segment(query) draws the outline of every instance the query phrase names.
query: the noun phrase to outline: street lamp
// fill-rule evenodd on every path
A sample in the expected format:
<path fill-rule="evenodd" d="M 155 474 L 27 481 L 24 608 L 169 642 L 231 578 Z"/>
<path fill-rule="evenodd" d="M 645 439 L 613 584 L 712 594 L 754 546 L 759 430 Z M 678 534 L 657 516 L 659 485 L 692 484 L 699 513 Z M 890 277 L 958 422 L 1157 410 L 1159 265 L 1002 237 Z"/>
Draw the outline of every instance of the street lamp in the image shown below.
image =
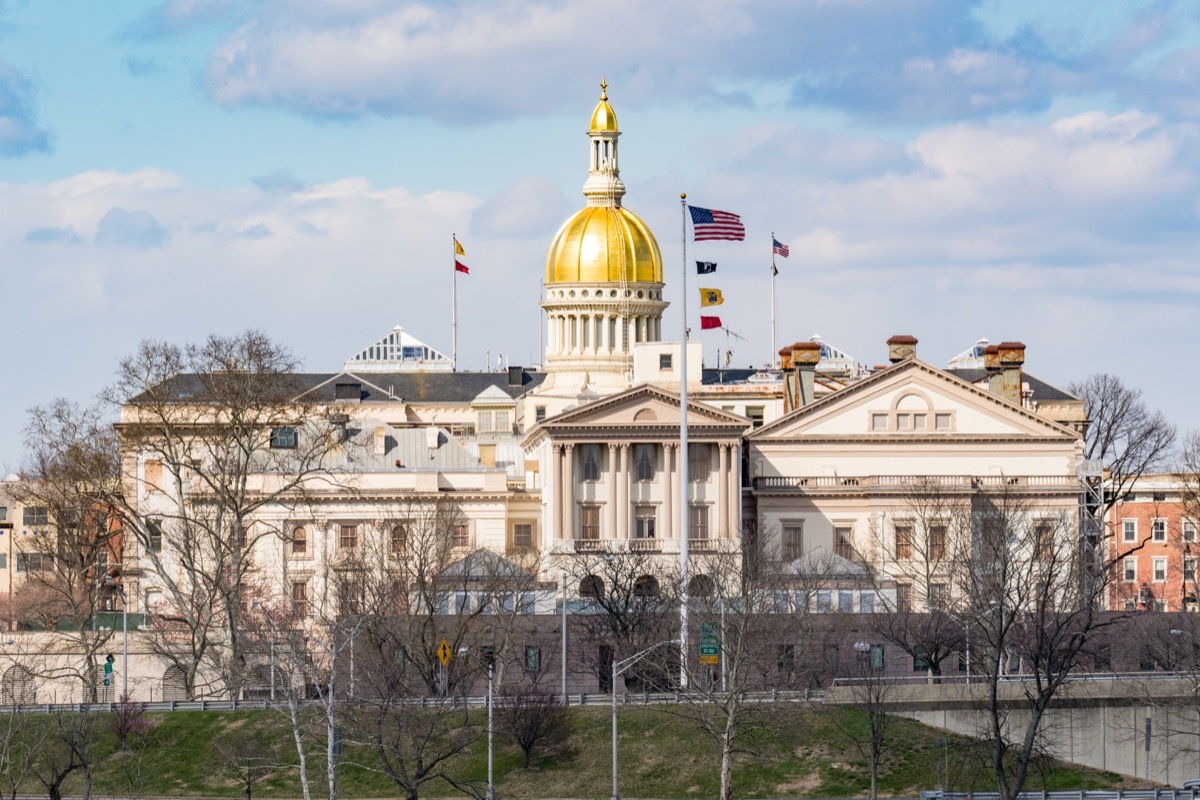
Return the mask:
<path fill-rule="evenodd" d="M 458 651 L 459 655 L 464 655 L 486 667 L 487 677 L 487 708 L 488 712 L 487 733 L 488 748 L 487 755 L 487 779 L 486 800 L 494 800 L 493 763 L 493 694 L 494 672 L 494 656 L 482 661 L 472 653 L 468 647 L 460 647 Z"/>
<path fill-rule="evenodd" d="M 561 573 L 562 612 L 561 627 L 562 625 L 561 646 L 561 683 L 562 703 L 564 707 L 569 706 L 569 700 L 567 688 L 567 674 L 568 614 L 567 603 L 568 599 L 567 588 L 567 578 L 568 574 L 566 570 Z"/>
<path fill-rule="evenodd" d="M 115 581 L 110 575 L 103 581 L 110 590 L 118 592 L 122 599 L 123 640 L 122 647 L 122 700 L 128 701 L 128 637 L 127 614 L 127 596 L 122 584 Z"/>
<path fill-rule="evenodd" d="M 612 702 L 611 708 L 612 748 L 612 800 L 619 800 L 618 783 L 617 711 L 617 678 L 627 669 L 658 648 L 668 645 L 678 644 L 678 640 L 666 640 L 651 646 L 621 661 L 613 660 L 612 665 L 611 684 Z"/>

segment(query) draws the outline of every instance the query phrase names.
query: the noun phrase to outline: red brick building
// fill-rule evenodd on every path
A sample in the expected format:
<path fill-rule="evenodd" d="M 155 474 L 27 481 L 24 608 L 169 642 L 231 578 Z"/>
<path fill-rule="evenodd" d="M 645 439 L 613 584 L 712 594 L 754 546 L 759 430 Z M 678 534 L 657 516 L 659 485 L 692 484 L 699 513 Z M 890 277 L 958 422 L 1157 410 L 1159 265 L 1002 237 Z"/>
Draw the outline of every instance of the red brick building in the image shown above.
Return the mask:
<path fill-rule="evenodd" d="M 1185 482 L 1175 473 L 1142 476 L 1108 514 L 1108 528 L 1116 573 L 1113 577 L 1110 606 L 1114 610 L 1197 611 L 1197 566 L 1200 561 L 1197 508 L 1187 500 L 1189 494 Z"/>

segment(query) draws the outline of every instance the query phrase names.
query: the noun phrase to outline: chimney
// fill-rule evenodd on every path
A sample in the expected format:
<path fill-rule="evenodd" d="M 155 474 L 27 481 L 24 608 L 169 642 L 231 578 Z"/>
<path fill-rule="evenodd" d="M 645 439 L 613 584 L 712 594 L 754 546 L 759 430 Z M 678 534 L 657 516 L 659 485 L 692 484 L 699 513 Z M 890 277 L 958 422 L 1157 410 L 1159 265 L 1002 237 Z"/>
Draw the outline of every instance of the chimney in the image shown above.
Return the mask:
<path fill-rule="evenodd" d="M 785 349 L 788 355 L 784 357 L 785 370 L 785 414 L 811 403 L 814 399 L 815 383 L 815 369 L 820 357 L 820 342 L 798 342 Z"/>
<path fill-rule="evenodd" d="M 1022 405 L 1023 376 L 1022 368 L 1026 346 L 1022 343 L 1005 341 L 997 345 L 989 345 L 984 351 L 985 367 L 988 374 L 988 388 L 992 393 L 1018 405 Z"/>
<path fill-rule="evenodd" d="M 778 355 L 780 356 L 781 370 L 785 371 L 790 370 L 792 365 L 791 358 L 791 347 L 789 346 L 778 351 Z"/>
<path fill-rule="evenodd" d="M 383 426 L 377 426 L 374 430 L 373 442 L 375 455 L 384 455 L 386 452 L 386 428 Z"/>
<path fill-rule="evenodd" d="M 918 343 L 918 339 L 910 335 L 895 335 L 887 340 L 888 350 L 888 356 L 891 363 L 896 364 L 916 356 L 916 346 Z"/>

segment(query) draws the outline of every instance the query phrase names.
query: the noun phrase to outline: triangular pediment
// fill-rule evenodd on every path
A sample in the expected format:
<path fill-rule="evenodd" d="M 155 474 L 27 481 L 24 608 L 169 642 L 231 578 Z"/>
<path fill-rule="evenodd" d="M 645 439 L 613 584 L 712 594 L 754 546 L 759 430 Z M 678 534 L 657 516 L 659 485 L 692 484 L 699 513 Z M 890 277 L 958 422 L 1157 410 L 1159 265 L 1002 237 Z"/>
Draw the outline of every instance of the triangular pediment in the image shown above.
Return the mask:
<path fill-rule="evenodd" d="M 497 386 L 493 385 L 488 387 L 477 395 L 471 402 L 471 406 L 495 406 L 499 405 L 504 406 L 511 407 L 515 406 L 516 402 L 509 394 Z"/>
<path fill-rule="evenodd" d="M 1013 438 L 1053 438 L 1072 440 L 1078 437 L 1072 430 L 923 362 L 913 359 L 879 372 L 869 378 L 842 389 L 754 431 L 748 438 L 759 442 L 800 439 L 908 438 L 923 437 L 1008 439 Z"/>
<path fill-rule="evenodd" d="M 576 433 L 589 428 L 598 430 L 611 429 L 631 434 L 679 427 L 681 405 L 678 395 L 650 385 L 645 385 L 581 406 L 542 421 L 526 438 L 527 444 L 545 434 L 553 436 L 557 431 L 569 431 Z M 750 427 L 750 421 L 744 417 L 689 400 L 688 407 L 688 431 L 699 429 L 737 436 Z"/>

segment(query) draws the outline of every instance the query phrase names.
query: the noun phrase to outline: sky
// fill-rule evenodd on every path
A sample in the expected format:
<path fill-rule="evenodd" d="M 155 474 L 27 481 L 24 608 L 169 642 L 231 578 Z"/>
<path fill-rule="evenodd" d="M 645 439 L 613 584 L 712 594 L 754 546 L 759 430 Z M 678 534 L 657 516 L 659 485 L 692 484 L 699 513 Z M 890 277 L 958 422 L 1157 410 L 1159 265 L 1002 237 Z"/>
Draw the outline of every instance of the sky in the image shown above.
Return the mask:
<path fill-rule="evenodd" d="M 559 225 L 583 205 L 588 127 L 603 78 L 619 121 L 624 204 L 655 230 L 666 267 L 664 336 L 679 339 L 684 260 L 716 260 L 724 331 L 698 333 L 695 274 L 688 277 L 690 323 L 711 366 L 729 345 L 733 367 L 763 366 L 771 361 L 771 235 L 791 247 L 776 280 L 776 348 L 817 335 L 867 365 L 886 361 L 885 339 L 901 332 L 919 338 L 918 357 L 939 366 L 980 338 L 1026 343 L 1026 370 L 1060 387 L 1098 372 L 1117 373 L 1184 431 L 1200 428 L 1194 397 L 1200 392 L 1200 268 L 1200 5 L 1169 0 L 688 0 L 436 0 L 122 0 L 0 0 L 0 310 L 0 469 L 20 467 L 27 410 L 62 396 L 87 405 L 112 379 L 117 363 L 145 338 L 184 344 L 255 328 L 288 346 L 308 371 L 332 371 L 397 325 L 444 353 L 451 350 L 452 235 L 462 241 L 472 273 L 458 278 L 458 362 L 463 370 L 537 363 L 541 344 L 539 302 L 547 250 Z M 748 231 L 745 242 L 682 242 L 680 193 L 696 205 L 739 213 Z"/>

